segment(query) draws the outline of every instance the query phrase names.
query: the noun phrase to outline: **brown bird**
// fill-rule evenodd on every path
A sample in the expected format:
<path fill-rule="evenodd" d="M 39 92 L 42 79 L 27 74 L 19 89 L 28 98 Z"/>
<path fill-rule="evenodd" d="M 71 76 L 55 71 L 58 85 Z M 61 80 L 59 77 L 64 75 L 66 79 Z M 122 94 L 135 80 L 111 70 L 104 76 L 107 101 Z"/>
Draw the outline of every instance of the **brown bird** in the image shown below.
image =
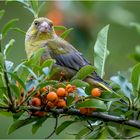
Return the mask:
<path fill-rule="evenodd" d="M 58 79 L 61 74 L 59 73 L 63 73 L 67 79 L 71 79 L 81 68 L 87 65 L 91 65 L 89 61 L 83 57 L 83 55 L 77 50 L 68 42 L 56 35 L 53 25 L 53 22 L 50 20 L 46 18 L 42 17 L 35 19 L 28 30 L 26 34 L 25 43 L 25 48 L 27 55 L 28 59 L 29 58 L 37 51 L 41 48 L 45 48 L 45 50 L 41 58 L 41 60 L 42 62 L 47 59 L 54 59 L 56 62 L 53 67 L 53 69 L 57 68 L 57 72 L 55 76 Z M 93 85 L 101 87 L 106 90 L 111 91 L 112 91 L 110 87 L 104 80 L 99 77 L 95 71 L 94 72 L 85 78 L 84 80 L 89 83 Z"/>

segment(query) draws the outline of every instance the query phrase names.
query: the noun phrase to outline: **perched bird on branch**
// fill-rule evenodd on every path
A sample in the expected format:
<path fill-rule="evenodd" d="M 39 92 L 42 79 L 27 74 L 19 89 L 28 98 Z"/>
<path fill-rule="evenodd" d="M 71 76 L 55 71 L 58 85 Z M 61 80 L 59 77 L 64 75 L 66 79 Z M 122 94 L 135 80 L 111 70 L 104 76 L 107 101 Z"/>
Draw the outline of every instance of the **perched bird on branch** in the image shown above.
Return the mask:
<path fill-rule="evenodd" d="M 83 55 L 77 50 L 68 42 L 56 35 L 53 25 L 53 22 L 50 20 L 46 18 L 42 17 L 35 19 L 28 30 L 26 34 L 25 43 L 25 48 L 27 55 L 28 59 L 29 58 L 37 51 L 44 46 L 45 50 L 41 58 L 41 60 L 42 62 L 47 59 L 55 59 L 56 62 L 53 67 L 58 69 L 56 77 L 54 77 L 58 79 L 62 72 L 63 73 L 67 79 L 71 79 L 82 67 L 87 65 L 91 65 L 89 61 L 83 57 Z M 85 78 L 84 80 L 90 84 L 95 85 L 101 87 L 106 90 L 111 91 L 111 89 L 107 83 L 97 75 L 97 74 L 94 70 L 94 72 Z"/>

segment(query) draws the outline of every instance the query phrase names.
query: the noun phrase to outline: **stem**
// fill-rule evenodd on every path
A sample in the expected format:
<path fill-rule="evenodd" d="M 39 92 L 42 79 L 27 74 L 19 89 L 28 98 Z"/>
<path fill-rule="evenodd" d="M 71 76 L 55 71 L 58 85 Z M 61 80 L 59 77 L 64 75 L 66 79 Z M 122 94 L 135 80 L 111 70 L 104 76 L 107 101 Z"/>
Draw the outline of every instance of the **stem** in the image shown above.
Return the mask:
<path fill-rule="evenodd" d="M 12 106 L 11 110 L 14 110 L 14 102 L 12 98 L 12 94 L 9 86 L 9 81 L 8 76 L 6 72 L 5 59 L 4 62 L 4 67 L 3 65 L 4 71 L 4 77 L 6 85 L 6 87 L 8 95 L 9 98 L 11 103 L 10 104 L 11 108 Z M 2 34 L 0 34 L 0 53 L 2 53 Z"/>
<path fill-rule="evenodd" d="M 55 132 L 58 124 L 58 117 L 56 115 L 56 119 L 54 129 L 50 135 L 45 138 L 45 140 L 50 138 Z"/>
<path fill-rule="evenodd" d="M 100 112 L 94 112 L 91 114 L 86 115 L 82 115 L 79 110 L 75 109 L 68 109 L 70 110 L 64 109 L 56 109 L 54 110 L 48 110 L 51 112 L 58 115 L 62 114 L 79 116 L 81 117 L 82 116 L 88 118 L 86 119 L 91 119 L 96 118 L 102 120 L 106 122 L 106 121 L 110 122 L 114 122 L 120 124 L 122 124 L 134 127 L 140 129 L 140 122 L 136 120 L 128 120 L 122 117 L 115 116 L 107 114 Z M 27 108 L 31 111 L 37 111 L 41 110 L 41 108 L 31 107 Z M 46 111 L 45 109 L 44 111 Z"/>

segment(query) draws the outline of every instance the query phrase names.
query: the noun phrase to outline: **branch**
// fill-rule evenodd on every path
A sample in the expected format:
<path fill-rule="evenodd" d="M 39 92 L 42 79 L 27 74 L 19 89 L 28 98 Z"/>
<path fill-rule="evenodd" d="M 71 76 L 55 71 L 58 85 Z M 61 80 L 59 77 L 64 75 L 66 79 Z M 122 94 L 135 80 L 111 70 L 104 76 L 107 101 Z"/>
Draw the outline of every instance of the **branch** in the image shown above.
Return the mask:
<path fill-rule="evenodd" d="M 75 109 L 56 109 L 54 110 L 47 110 L 48 111 L 46 112 L 51 112 L 59 115 L 63 114 L 72 115 L 80 116 L 80 117 L 82 116 L 90 119 L 95 118 L 100 119 L 104 121 L 108 121 L 117 123 L 122 124 L 123 124 L 134 127 L 140 129 L 140 122 L 135 120 L 128 120 L 122 117 L 115 116 L 107 114 L 100 112 L 93 112 L 92 114 L 82 115 L 79 110 Z M 46 110 L 42 110 L 41 108 L 35 107 L 29 107 L 28 109 L 31 111 L 46 111 Z"/>

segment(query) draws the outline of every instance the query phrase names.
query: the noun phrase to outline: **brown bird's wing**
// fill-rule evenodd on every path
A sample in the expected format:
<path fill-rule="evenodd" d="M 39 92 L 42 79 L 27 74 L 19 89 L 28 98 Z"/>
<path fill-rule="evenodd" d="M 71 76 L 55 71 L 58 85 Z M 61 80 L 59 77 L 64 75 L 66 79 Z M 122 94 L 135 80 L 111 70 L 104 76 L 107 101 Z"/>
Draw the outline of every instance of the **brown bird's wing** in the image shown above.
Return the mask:
<path fill-rule="evenodd" d="M 73 46 L 66 41 L 58 37 L 58 38 L 48 41 L 46 45 L 47 45 L 48 50 L 51 57 L 52 58 L 56 60 L 56 64 L 62 67 L 65 67 L 70 70 L 74 70 L 75 72 L 80 70 L 83 66 L 90 65 L 90 63 L 85 59 L 81 53 L 76 50 Z M 99 77 L 95 71 L 85 79 L 89 83 L 98 85 L 104 88 L 105 89 L 109 90 L 111 89 L 105 81 Z"/>
<path fill-rule="evenodd" d="M 73 46 L 66 41 L 63 40 L 59 38 L 56 39 L 52 40 L 51 40 L 47 42 L 47 45 L 50 50 L 50 56 L 54 59 L 56 60 L 56 64 L 58 64 L 58 65 L 66 67 L 74 70 L 77 71 L 82 67 L 86 65 L 90 65 L 90 63 L 85 59 L 81 53 L 76 50 Z"/>

